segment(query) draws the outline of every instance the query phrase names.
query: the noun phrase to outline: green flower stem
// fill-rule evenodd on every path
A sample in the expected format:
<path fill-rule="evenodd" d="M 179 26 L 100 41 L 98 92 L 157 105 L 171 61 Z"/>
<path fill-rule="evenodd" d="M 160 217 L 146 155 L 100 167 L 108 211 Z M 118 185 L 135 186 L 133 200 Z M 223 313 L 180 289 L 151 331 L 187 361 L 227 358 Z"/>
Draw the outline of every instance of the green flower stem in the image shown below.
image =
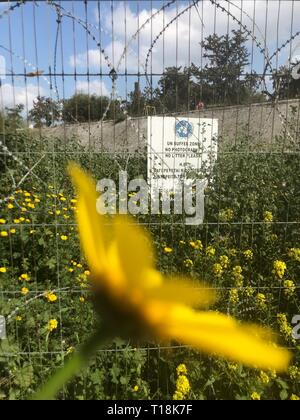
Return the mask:
<path fill-rule="evenodd" d="M 86 367 L 91 357 L 94 356 L 97 351 L 98 350 L 105 345 L 110 337 L 104 335 L 100 335 L 98 331 L 95 335 L 91 336 L 89 340 L 79 348 L 79 350 L 72 355 L 67 361 L 62 368 L 61 368 L 44 384 L 40 390 L 31 397 L 31 399 L 36 400 L 53 400 L 57 394 L 62 388 L 68 382 L 85 367 Z"/>

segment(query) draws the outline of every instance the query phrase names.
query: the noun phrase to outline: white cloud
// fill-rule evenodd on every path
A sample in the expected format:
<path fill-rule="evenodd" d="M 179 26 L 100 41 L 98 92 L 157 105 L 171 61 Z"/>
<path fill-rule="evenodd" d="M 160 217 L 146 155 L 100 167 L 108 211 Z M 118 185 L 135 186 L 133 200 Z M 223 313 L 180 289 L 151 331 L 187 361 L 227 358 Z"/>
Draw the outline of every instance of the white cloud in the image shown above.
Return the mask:
<path fill-rule="evenodd" d="M 78 81 L 77 84 L 77 92 L 87 93 L 94 94 L 100 96 L 109 96 L 109 92 L 103 81 L 95 80 L 91 80 L 93 81 Z"/>
<path fill-rule="evenodd" d="M 27 105 L 29 111 L 33 107 L 33 103 L 37 96 L 44 96 L 44 89 L 32 84 L 28 84 L 27 87 L 23 86 L 14 86 L 9 83 L 4 83 L 0 88 L 0 108 L 8 107 L 12 107 L 19 104 L 23 104 L 26 112 Z"/>
<path fill-rule="evenodd" d="M 199 66 L 203 61 L 200 43 L 202 39 L 215 32 L 220 35 L 239 28 L 239 24 L 208 0 L 204 0 L 197 3 L 197 7 L 193 7 L 184 13 L 175 21 L 171 23 L 173 19 L 185 9 L 191 3 L 185 2 L 179 2 L 173 6 L 166 8 L 164 12 L 157 15 L 147 23 L 143 25 L 157 10 L 140 9 L 139 13 L 133 11 L 135 2 L 117 3 L 114 9 L 114 23 L 113 40 L 110 7 L 100 23 L 104 31 L 106 41 L 105 50 L 111 62 L 116 67 L 125 46 L 125 28 L 128 42 L 140 26 L 142 27 L 137 36 L 131 41 L 124 60 L 118 70 L 123 72 L 126 67 L 129 72 L 137 73 L 139 71 L 143 74 L 147 54 L 154 39 L 159 36 L 149 57 L 148 68 L 148 73 L 161 73 L 167 66 L 184 66 L 193 62 Z M 266 43 L 270 54 L 287 40 L 298 30 L 297 24 L 300 20 L 300 1 L 296 2 L 273 0 L 268 2 L 264 0 L 248 1 L 235 0 L 230 2 L 224 0 L 217 2 L 231 13 L 251 30 L 262 46 Z M 108 70 L 103 55 L 97 49 L 89 49 L 88 54 L 90 71 L 100 69 L 103 73 Z M 254 43 L 254 68 L 261 73 L 264 63 L 264 58 Z M 86 52 L 70 58 L 70 63 L 86 69 L 87 57 Z M 290 45 L 279 55 L 280 65 L 286 61 L 290 52 Z M 300 36 L 292 44 L 292 49 L 300 40 Z M 98 24 L 98 12 L 95 12 L 95 19 Z M 252 41 L 249 41 L 248 45 L 251 52 Z M 169 24 L 161 36 L 158 35 Z M 291 31 L 291 21 L 294 25 Z M 276 58 L 273 65 L 276 66 Z"/>

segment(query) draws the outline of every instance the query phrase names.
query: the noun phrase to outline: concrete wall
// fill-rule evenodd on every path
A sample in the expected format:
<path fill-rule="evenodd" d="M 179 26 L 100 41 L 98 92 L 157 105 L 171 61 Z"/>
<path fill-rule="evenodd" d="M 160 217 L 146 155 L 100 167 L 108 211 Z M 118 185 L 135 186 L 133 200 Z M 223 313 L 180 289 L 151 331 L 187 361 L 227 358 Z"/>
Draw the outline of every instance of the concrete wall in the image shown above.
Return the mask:
<path fill-rule="evenodd" d="M 248 133 L 251 137 L 252 145 L 256 148 L 266 149 L 272 145 L 276 136 L 280 134 L 291 137 L 291 133 L 286 130 L 286 122 L 291 122 L 292 118 L 296 119 L 293 127 L 297 128 L 300 120 L 300 100 L 279 101 L 275 106 L 271 103 L 262 103 L 243 106 L 219 107 L 211 108 L 201 111 L 194 111 L 187 114 L 167 114 L 180 118 L 189 116 L 193 117 L 208 118 L 217 118 L 219 122 L 219 126 L 220 146 L 227 144 L 234 144 L 238 139 L 240 134 Z M 103 150 L 111 152 L 124 153 L 132 153 L 136 151 L 142 152 L 145 151 L 147 131 L 147 117 L 133 118 L 128 117 L 126 121 L 115 124 L 111 121 L 96 123 L 85 123 L 69 125 L 43 129 L 42 134 L 48 137 L 50 136 L 65 138 L 66 140 L 72 136 L 76 136 L 85 147 L 96 152 Z M 295 113 L 293 118 L 293 108 Z M 296 140 L 298 142 L 299 136 Z"/>

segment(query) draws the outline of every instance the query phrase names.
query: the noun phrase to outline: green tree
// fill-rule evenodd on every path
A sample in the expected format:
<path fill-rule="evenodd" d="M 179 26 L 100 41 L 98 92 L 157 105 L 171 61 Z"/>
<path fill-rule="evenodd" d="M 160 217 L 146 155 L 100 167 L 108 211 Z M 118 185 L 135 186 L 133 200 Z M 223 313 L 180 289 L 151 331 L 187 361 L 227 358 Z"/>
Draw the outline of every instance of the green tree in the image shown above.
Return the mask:
<path fill-rule="evenodd" d="M 240 104 L 250 102 L 255 98 L 257 101 L 258 76 L 254 73 L 250 74 L 246 72 L 246 68 L 249 64 L 249 55 L 246 45 L 248 39 L 244 32 L 239 30 L 233 30 L 231 35 L 228 34 L 220 36 L 216 34 L 211 35 L 204 40 L 201 45 L 204 51 L 203 56 L 207 61 L 206 65 L 201 69 L 193 64 L 190 71 L 197 81 L 199 92 L 198 94 L 205 103 L 212 104 Z"/>
<path fill-rule="evenodd" d="M 102 117 L 109 102 L 109 100 L 107 97 L 103 96 L 90 95 L 82 93 L 78 93 L 63 102 L 63 110 L 62 112 L 64 121 L 72 123 L 78 122 L 99 121 Z"/>
<path fill-rule="evenodd" d="M 47 126 L 48 127 L 60 118 L 60 106 L 57 102 L 50 98 L 47 98 L 42 96 L 38 96 L 34 103 L 32 108 L 29 113 L 29 118 L 35 125 L 37 127 Z"/>

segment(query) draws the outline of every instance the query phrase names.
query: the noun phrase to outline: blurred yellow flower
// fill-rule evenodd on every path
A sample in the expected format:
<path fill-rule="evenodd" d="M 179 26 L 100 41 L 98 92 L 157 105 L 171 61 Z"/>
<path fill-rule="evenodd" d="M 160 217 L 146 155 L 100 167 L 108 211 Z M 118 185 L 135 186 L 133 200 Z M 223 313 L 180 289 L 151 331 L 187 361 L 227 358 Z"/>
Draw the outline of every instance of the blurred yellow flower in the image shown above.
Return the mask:
<path fill-rule="evenodd" d="M 3 237 L 8 237 L 8 232 L 6 231 L 1 231 L 0 236 Z"/>
<path fill-rule="evenodd" d="M 61 235 L 61 240 L 63 241 L 67 241 L 68 240 L 68 236 L 66 235 Z"/>
<path fill-rule="evenodd" d="M 234 288 L 230 290 L 229 295 L 229 302 L 233 304 L 234 305 L 238 303 L 239 301 L 239 296 L 238 289 Z"/>
<path fill-rule="evenodd" d="M 188 378 L 184 375 L 179 375 L 176 381 L 176 390 L 185 396 L 190 392 L 190 384 Z"/>
<path fill-rule="evenodd" d="M 210 246 L 209 245 L 206 249 L 206 254 L 209 258 L 210 257 L 214 256 L 216 251 L 214 247 Z"/>
<path fill-rule="evenodd" d="M 50 292 L 46 291 L 44 297 L 45 295 L 46 300 L 50 303 L 56 302 L 58 298 L 56 294 L 52 292 Z"/>
<path fill-rule="evenodd" d="M 181 364 L 177 366 L 176 371 L 178 376 L 181 375 L 187 375 L 188 372 L 187 371 L 186 365 L 185 364 Z"/>
<path fill-rule="evenodd" d="M 27 287 L 23 287 L 21 290 L 21 294 L 25 296 L 29 293 L 29 289 Z"/>
<path fill-rule="evenodd" d="M 216 276 L 217 277 L 221 277 L 223 273 L 223 268 L 221 264 L 217 263 L 216 262 L 213 266 L 213 272 Z"/>
<path fill-rule="evenodd" d="M 288 256 L 293 259 L 299 262 L 300 262 L 300 248 L 291 248 L 288 252 Z"/>
<path fill-rule="evenodd" d="M 296 288 L 296 287 L 295 283 L 291 280 L 286 280 L 283 282 L 284 290 L 284 294 L 289 298 L 293 296 L 295 292 Z"/>
<path fill-rule="evenodd" d="M 258 305 L 261 309 L 266 309 L 266 296 L 262 293 L 258 293 L 256 296 L 256 300 Z"/>
<path fill-rule="evenodd" d="M 22 321 L 23 317 L 22 319 L 22 316 L 17 316 L 16 315 L 15 320 L 18 322 Z"/>
<path fill-rule="evenodd" d="M 6 224 L 6 220 L 4 219 L 0 219 L 0 224 Z"/>
<path fill-rule="evenodd" d="M 300 400 L 300 397 L 295 394 L 292 394 L 290 398 L 290 400 Z"/>
<path fill-rule="evenodd" d="M 30 281 L 30 276 L 28 274 L 24 273 L 23 275 L 22 273 L 19 277 L 19 280 L 24 281 Z"/>
<path fill-rule="evenodd" d="M 7 271 L 8 270 L 4 267 L 0 267 L 0 273 L 6 273 Z"/>
<path fill-rule="evenodd" d="M 177 391 L 176 390 L 173 396 L 173 400 L 184 400 L 184 396 L 181 392 Z"/>
<path fill-rule="evenodd" d="M 51 332 L 56 329 L 57 329 L 58 325 L 58 321 L 55 319 L 51 319 L 48 321 L 47 328 L 49 332 Z"/>
<path fill-rule="evenodd" d="M 173 251 L 172 248 L 168 247 L 164 247 L 164 252 L 167 253 L 171 253 Z"/>
<path fill-rule="evenodd" d="M 285 273 L 287 267 L 285 262 L 279 260 L 275 260 L 273 264 L 273 271 L 272 271 L 278 278 L 282 279 Z"/>
<path fill-rule="evenodd" d="M 273 214 L 269 211 L 265 211 L 264 214 L 264 222 L 269 223 L 271 223 L 273 220 Z"/>
<path fill-rule="evenodd" d="M 139 390 L 138 384 L 137 386 L 136 384 L 133 388 L 133 391 L 136 392 Z"/>
<path fill-rule="evenodd" d="M 229 264 L 229 260 L 228 256 L 224 255 L 221 255 L 219 261 L 220 259 L 220 263 L 223 268 L 227 268 Z"/>
<path fill-rule="evenodd" d="M 193 265 L 193 261 L 190 259 L 185 259 L 184 262 L 184 266 L 188 268 L 191 268 Z"/>
<path fill-rule="evenodd" d="M 205 352 L 229 358 L 251 366 L 282 371 L 286 371 L 291 356 L 288 350 L 276 347 L 271 341 L 273 336 L 267 330 L 251 325 L 242 325 L 227 315 L 214 312 L 198 311 L 194 308 L 204 307 L 215 301 L 214 293 L 209 289 L 198 284 L 195 289 L 188 280 L 174 277 L 166 278 L 155 269 L 152 243 L 148 235 L 141 227 L 135 225 L 125 216 L 116 216 L 109 227 L 103 222 L 107 219 L 97 213 L 96 208 L 97 193 L 94 181 L 76 165 L 72 164 L 69 168 L 73 181 L 78 191 L 78 211 L 77 218 L 82 246 L 92 274 L 91 277 L 94 289 L 96 308 L 104 317 L 113 333 L 138 338 L 155 338 L 163 340 L 176 340 Z"/>
<path fill-rule="evenodd" d="M 13 209 L 14 207 L 14 205 L 10 203 L 8 203 L 7 206 L 8 209 Z"/>
<path fill-rule="evenodd" d="M 270 380 L 269 376 L 263 371 L 260 371 L 259 380 L 264 384 L 268 384 Z"/>
<path fill-rule="evenodd" d="M 191 241 L 189 242 L 191 247 L 196 250 L 201 250 L 203 249 L 203 245 L 201 241 L 202 240 L 198 240 L 194 241 Z"/>
<path fill-rule="evenodd" d="M 253 254 L 252 250 L 248 249 L 248 250 L 243 251 L 243 256 L 246 258 L 244 259 L 251 260 L 253 259 Z"/>
<path fill-rule="evenodd" d="M 79 299 L 81 303 L 84 303 L 85 301 L 85 299 L 82 295 Z"/>
<path fill-rule="evenodd" d="M 250 397 L 252 401 L 253 400 L 261 400 L 261 399 L 260 395 L 256 392 L 253 392 Z"/>

